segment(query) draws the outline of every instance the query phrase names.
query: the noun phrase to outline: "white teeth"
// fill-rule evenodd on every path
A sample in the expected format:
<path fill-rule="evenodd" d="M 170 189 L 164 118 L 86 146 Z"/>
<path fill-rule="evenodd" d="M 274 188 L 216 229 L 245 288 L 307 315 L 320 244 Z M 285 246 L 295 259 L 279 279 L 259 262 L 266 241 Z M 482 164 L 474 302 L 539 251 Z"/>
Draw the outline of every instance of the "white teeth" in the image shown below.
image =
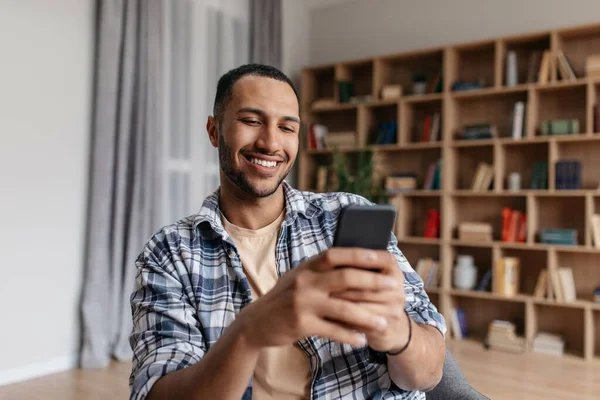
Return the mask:
<path fill-rule="evenodd" d="M 268 161 L 255 158 L 252 158 L 251 161 L 253 163 L 263 166 L 271 168 L 275 167 L 277 164 L 277 162 L 273 161 Z"/>

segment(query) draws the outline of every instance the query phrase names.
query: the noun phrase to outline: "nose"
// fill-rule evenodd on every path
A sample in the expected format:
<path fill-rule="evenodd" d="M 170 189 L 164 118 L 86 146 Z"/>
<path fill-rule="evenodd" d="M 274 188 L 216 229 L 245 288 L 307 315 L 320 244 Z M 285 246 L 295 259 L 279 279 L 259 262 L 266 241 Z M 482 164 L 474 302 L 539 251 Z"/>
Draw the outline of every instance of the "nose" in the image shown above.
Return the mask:
<path fill-rule="evenodd" d="M 264 124 L 257 141 L 256 144 L 257 147 L 262 150 L 266 153 L 271 154 L 275 153 L 281 149 L 280 136 L 279 128 L 276 122 L 269 122 L 268 124 Z"/>

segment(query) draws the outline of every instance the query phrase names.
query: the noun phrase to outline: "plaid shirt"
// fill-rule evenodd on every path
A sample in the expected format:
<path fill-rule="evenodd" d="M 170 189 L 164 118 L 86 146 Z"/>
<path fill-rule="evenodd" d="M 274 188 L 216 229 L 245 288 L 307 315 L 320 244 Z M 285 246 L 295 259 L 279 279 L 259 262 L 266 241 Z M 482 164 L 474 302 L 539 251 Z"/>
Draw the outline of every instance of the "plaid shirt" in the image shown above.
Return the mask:
<path fill-rule="evenodd" d="M 164 375 L 199 362 L 243 308 L 251 302 L 251 292 L 237 249 L 221 223 L 217 191 L 205 200 L 199 213 L 163 228 L 150 239 L 137 259 L 136 287 L 131 297 L 133 328 L 130 341 L 134 354 L 130 379 L 131 399 L 144 399 L 155 382 Z M 398 388 L 391 380 L 388 374 L 386 356 L 367 347 L 354 347 L 320 337 L 308 337 L 297 342 L 306 353 L 312 374 L 311 399 L 425 399 L 423 392 L 408 392 Z M 362 197 L 345 193 L 318 194 L 297 191 L 284 182 L 286 214 L 276 246 L 276 260 L 280 276 L 331 246 L 340 210 L 351 203 L 371 204 Z M 388 248 L 395 256 L 405 276 L 406 309 L 414 321 L 435 326 L 445 337 L 446 327 L 444 319 L 431 302 L 424 290 L 422 281 L 398 248 L 396 238 L 392 235 Z M 242 400 L 250 400 L 252 396 L 252 384 L 251 379 Z"/>

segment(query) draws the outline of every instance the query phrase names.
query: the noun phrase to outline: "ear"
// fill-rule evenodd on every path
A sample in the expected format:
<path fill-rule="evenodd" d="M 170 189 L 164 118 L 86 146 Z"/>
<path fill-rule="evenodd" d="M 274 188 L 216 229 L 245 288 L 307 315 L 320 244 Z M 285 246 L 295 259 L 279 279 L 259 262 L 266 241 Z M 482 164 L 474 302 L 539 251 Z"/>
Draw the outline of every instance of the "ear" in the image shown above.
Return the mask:
<path fill-rule="evenodd" d="M 212 116 L 209 116 L 207 122 L 206 127 L 209 138 L 210 141 L 213 146 L 213 147 L 217 148 L 218 146 L 218 141 L 219 137 L 218 132 L 218 123 L 216 119 Z"/>

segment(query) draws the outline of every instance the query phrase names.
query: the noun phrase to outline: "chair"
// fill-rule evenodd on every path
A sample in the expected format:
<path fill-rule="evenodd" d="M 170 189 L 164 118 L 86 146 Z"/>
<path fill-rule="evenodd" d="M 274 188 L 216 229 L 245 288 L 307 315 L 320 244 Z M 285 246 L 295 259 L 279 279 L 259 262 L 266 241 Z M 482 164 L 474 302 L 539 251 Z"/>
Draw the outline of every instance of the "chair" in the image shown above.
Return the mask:
<path fill-rule="evenodd" d="M 426 393 L 426 400 L 488 400 L 490 399 L 477 391 L 468 383 L 459 366 L 454 359 L 448 349 L 446 349 L 445 359 L 443 367 L 443 375 L 439 384 L 433 389 Z"/>

